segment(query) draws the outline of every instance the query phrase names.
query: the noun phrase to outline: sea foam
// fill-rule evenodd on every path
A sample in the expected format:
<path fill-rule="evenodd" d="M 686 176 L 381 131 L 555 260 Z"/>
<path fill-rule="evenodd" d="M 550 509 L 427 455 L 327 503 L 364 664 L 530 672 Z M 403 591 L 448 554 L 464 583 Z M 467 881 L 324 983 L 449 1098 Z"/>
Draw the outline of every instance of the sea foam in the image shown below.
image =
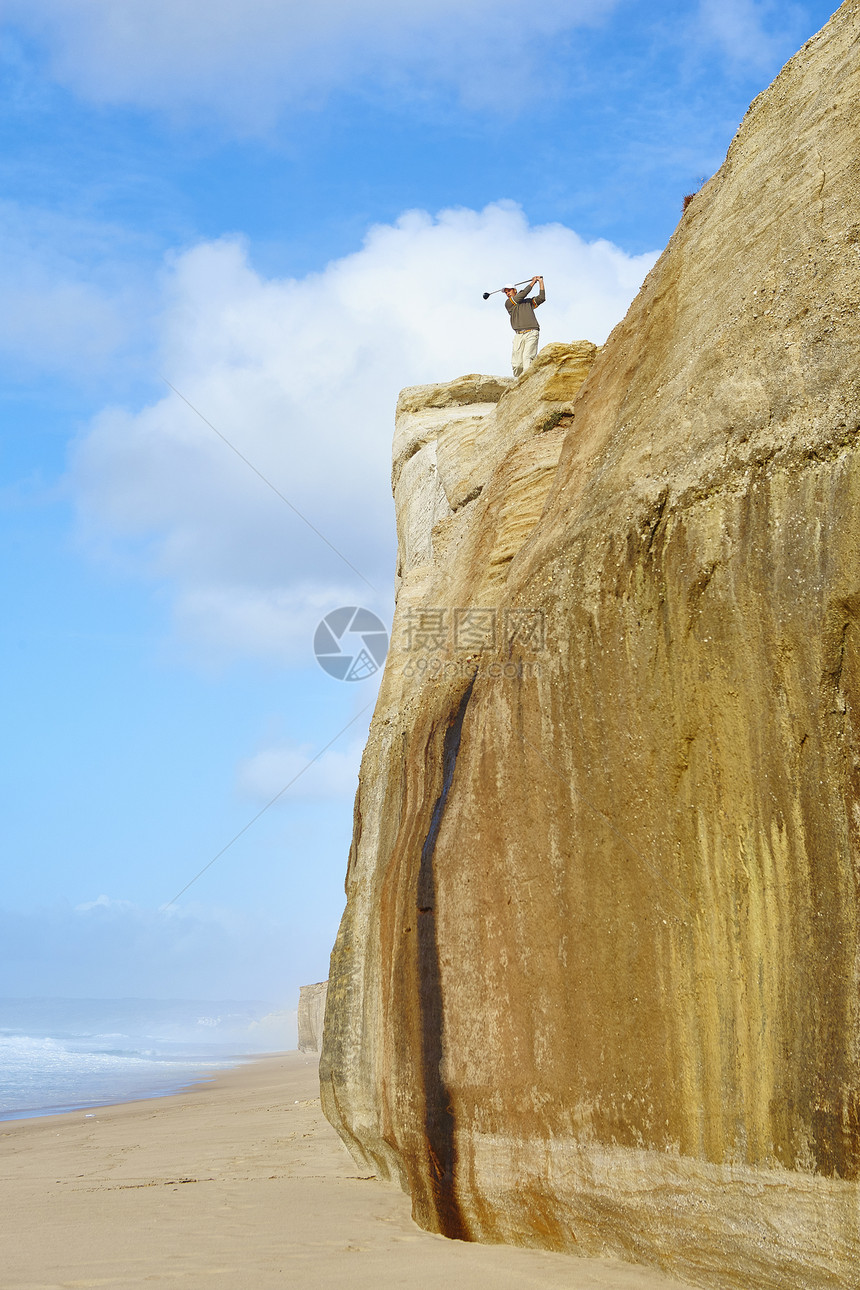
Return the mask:
<path fill-rule="evenodd" d="M 295 1013 L 274 1012 L 269 1004 L 254 1002 L 35 999 L 31 1000 L 0 1000 L 0 1121 L 170 1094 L 259 1052 L 295 1047 Z"/>

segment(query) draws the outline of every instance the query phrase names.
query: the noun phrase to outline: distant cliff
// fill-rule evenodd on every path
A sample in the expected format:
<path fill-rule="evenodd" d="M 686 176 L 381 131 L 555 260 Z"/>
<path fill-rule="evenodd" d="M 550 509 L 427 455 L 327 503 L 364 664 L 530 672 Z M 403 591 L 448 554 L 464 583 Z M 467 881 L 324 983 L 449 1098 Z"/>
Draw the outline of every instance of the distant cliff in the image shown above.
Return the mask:
<path fill-rule="evenodd" d="M 669 246 L 606 346 L 548 346 L 519 382 L 479 376 L 403 392 L 397 412 L 394 478 L 401 566 L 392 646 L 361 771 L 344 917 L 332 958 L 321 1076 L 325 1111 L 362 1165 L 404 1182 L 418 1223 L 457 1238 L 520 1243 L 650 1262 L 704 1287 L 856 1288 L 860 1246 L 860 6 L 847 2 L 750 108 L 722 168 L 691 202 Z"/>
<path fill-rule="evenodd" d="M 317 1053 L 321 1051 L 327 992 L 327 981 L 300 987 L 299 1001 L 297 1012 L 298 1051 L 308 1053 Z"/>

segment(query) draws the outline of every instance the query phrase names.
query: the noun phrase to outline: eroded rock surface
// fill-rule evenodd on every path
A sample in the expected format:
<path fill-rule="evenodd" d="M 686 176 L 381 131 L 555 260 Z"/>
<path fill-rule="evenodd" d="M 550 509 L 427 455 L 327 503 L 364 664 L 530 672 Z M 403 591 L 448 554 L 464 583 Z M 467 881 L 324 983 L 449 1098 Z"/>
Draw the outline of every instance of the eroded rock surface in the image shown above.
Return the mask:
<path fill-rule="evenodd" d="M 322 982 L 300 987 L 299 1002 L 297 1012 L 298 1049 L 302 1053 L 317 1053 L 321 1052 L 328 982 Z"/>
<path fill-rule="evenodd" d="M 699 1285 L 767 1290 L 857 1287 L 860 1244 L 860 272 L 860 8 L 847 2 L 750 108 L 722 169 L 693 200 L 667 249 L 607 346 L 551 346 L 518 383 L 479 377 L 403 392 L 394 451 L 402 578 L 392 648 L 362 768 L 344 919 L 333 955 L 321 1076 L 325 1110 L 363 1166 L 404 1181 L 418 1223 L 449 1235 L 646 1260 Z"/>

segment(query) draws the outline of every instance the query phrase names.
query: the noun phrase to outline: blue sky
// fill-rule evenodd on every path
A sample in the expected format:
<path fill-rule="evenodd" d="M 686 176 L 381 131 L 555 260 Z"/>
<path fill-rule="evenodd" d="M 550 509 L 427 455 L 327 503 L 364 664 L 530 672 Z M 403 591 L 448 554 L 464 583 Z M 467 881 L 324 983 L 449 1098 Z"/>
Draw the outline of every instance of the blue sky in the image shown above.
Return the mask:
<path fill-rule="evenodd" d="M 375 681 L 339 684 L 317 668 L 310 643 L 319 617 L 342 604 L 364 603 L 390 621 L 395 534 L 388 486 L 393 405 L 400 386 L 476 371 L 507 371 L 506 321 L 481 291 L 540 271 L 547 277 L 543 340 L 605 339 L 674 229 L 683 197 L 718 167 L 749 102 L 834 11 L 834 4 L 767 0 L 548 0 L 526 7 L 518 0 L 321 0 L 313 7 L 281 0 L 0 0 L 0 73 L 3 89 L 0 219 L 1 521 L 3 532 L 4 885 L 0 922 L 0 994 L 264 998 L 288 1007 L 302 982 L 323 979 L 340 912 L 357 764 L 369 711 L 167 911 L 160 910 L 304 764 L 373 700 Z M 374 585 L 363 582 L 216 435 L 166 381 L 224 434 Z"/>

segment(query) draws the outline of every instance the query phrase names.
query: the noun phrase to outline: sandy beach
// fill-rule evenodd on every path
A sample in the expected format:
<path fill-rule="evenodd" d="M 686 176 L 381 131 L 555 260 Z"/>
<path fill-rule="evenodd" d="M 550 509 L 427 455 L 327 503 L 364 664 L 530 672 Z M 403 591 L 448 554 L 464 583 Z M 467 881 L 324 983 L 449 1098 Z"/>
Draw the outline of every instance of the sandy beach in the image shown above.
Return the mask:
<path fill-rule="evenodd" d="M 678 1290 L 679 1282 L 655 1272 L 612 1261 L 578 1259 L 536 1251 L 453 1242 L 421 1231 L 411 1222 L 408 1199 L 399 1189 L 361 1175 L 319 1109 L 316 1059 L 296 1052 L 258 1059 L 175 1096 L 1 1124 L 0 1203 L 3 1219 L 0 1241 L 0 1284 L 4 1290 L 56 1290 L 60 1288 L 166 1286 L 186 1290 L 259 1290 L 296 1285 L 314 1288 L 463 1287 L 467 1290 L 510 1290 L 534 1287 L 566 1287 L 581 1290 Z"/>

